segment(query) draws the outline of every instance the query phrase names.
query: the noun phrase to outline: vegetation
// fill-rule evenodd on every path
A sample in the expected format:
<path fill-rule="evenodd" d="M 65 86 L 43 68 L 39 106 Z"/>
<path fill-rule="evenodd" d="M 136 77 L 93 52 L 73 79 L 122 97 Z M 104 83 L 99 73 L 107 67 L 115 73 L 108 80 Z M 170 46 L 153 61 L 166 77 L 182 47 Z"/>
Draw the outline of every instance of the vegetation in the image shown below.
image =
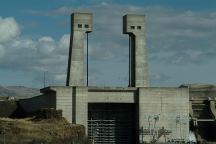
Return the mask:
<path fill-rule="evenodd" d="M 67 122 L 64 118 L 60 118 L 56 119 L 57 118 L 47 119 L 37 119 L 33 118 L 17 119 L 4 118 L 0 118 L 0 143 L 5 144 L 3 143 L 10 144 L 57 144 L 61 143 L 66 144 L 87 144 L 87 138 L 85 134 L 85 130 L 84 126 L 80 125 L 73 125 Z"/>

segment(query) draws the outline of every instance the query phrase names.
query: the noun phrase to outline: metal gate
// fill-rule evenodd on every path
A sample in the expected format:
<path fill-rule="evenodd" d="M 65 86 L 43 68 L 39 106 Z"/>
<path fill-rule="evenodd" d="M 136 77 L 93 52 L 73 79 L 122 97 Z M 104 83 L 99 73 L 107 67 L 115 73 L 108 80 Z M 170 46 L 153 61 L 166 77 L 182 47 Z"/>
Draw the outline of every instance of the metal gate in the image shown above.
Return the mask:
<path fill-rule="evenodd" d="M 135 144 L 136 127 L 135 122 L 135 108 L 133 104 L 117 104 L 97 103 L 93 103 L 88 105 L 88 132 L 89 140 L 94 144 Z"/>

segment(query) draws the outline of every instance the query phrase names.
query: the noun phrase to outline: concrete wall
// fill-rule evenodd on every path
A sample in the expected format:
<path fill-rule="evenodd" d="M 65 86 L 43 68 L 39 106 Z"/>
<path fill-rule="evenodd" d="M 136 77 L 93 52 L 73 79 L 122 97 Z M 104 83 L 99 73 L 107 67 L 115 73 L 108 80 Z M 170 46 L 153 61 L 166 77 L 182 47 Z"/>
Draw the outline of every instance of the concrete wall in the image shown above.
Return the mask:
<path fill-rule="evenodd" d="M 88 115 L 88 97 L 87 99 L 88 93 L 88 88 L 86 87 L 77 87 L 75 88 L 76 92 L 76 104 L 75 108 L 76 112 L 76 115 L 74 115 L 74 121 L 75 123 L 84 125 L 87 129 L 88 125 L 87 126 Z"/>
<path fill-rule="evenodd" d="M 57 87 L 50 87 L 44 92 L 55 91 L 55 95 L 56 99 L 55 103 L 56 105 L 56 109 L 64 110 L 62 112 L 63 117 L 65 117 L 71 124 L 72 122 L 72 109 L 73 105 L 72 100 L 72 95 L 73 91 L 72 87 L 66 87 L 61 86 Z"/>
<path fill-rule="evenodd" d="M 102 88 L 96 87 L 98 88 L 89 88 L 88 97 L 88 103 L 136 103 L 137 101 L 136 97 L 136 93 L 137 89 L 135 88 Z"/>
<path fill-rule="evenodd" d="M 159 140 L 160 142 L 164 142 L 169 139 L 188 139 L 189 131 L 189 92 L 187 88 L 123 88 L 99 88 L 77 87 L 50 87 L 44 92 L 56 91 L 56 109 L 60 109 L 63 110 L 63 115 L 69 122 L 84 125 L 87 129 L 88 113 L 88 103 L 134 103 L 138 105 L 137 114 L 138 112 L 137 118 L 139 125 L 139 129 L 143 128 L 145 134 L 144 141 L 149 142 L 153 139 L 153 135 L 159 132 L 162 128 L 170 133 L 166 135 L 166 140 L 163 135 Z"/>
<path fill-rule="evenodd" d="M 39 109 L 46 108 L 56 108 L 56 96 L 54 91 L 49 91 L 48 93 L 30 98 L 24 99 L 14 100 L 10 100 L 0 101 L 0 117 L 10 117 L 14 118 L 25 117 L 30 115 L 34 115 Z"/>
<path fill-rule="evenodd" d="M 87 87 L 77 87 L 67 86 L 69 87 L 61 86 L 52 86 L 54 87 L 49 87 L 45 89 L 41 90 L 41 91 L 45 93 L 49 93 L 51 91 L 55 91 L 56 99 L 56 109 L 60 109 L 64 111 L 63 112 L 62 115 L 71 123 L 77 124 L 81 124 L 85 126 L 87 129 L 87 114 L 88 110 L 87 99 L 88 92 Z"/>
<path fill-rule="evenodd" d="M 49 93 L 38 96 L 32 98 L 26 99 L 20 99 L 18 102 L 19 107 L 27 114 L 31 114 L 37 112 L 39 109 L 44 108 L 56 108 L 56 98 L 54 92 L 49 92 Z"/>
<path fill-rule="evenodd" d="M 195 135 L 199 135 L 199 141 L 203 141 L 201 140 L 204 139 L 207 141 L 216 141 L 216 134 L 215 136 L 216 130 L 216 126 L 215 122 L 216 116 L 216 86 L 211 84 L 184 84 L 186 85 L 182 85 L 179 87 L 184 87 L 189 89 L 190 97 L 190 114 L 191 118 L 193 121 L 193 123 L 191 123 L 191 130 L 192 130 L 197 134 Z"/>
<path fill-rule="evenodd" d="M 139 127 L 145 129 L 143 130 L 150 133 L 144 136 L 144 141 L 150 142 L 153 138 L 153 133 L 158 131 L 158 130 L 163 128 L 166 130 L 170 131 L 171 133 L 165 137 L 163 135 L 159 140 L 160 142 L 164 142 L 168 140 L 169 139 L 188 139 L 189 133 L 189 94 L 188 89 L 174 88 L 139 88 Z"/>

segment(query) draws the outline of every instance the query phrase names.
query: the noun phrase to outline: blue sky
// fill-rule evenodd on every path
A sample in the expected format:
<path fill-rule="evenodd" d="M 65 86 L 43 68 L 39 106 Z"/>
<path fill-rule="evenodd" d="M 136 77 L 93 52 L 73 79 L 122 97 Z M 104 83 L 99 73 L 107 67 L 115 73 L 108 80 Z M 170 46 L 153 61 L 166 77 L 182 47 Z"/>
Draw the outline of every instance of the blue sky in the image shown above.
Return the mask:
<path fill-rule="evenodd" d="M 146 14 L 146 30 L 149 66 L 152 86 L 178 86 L 183 83 L 208 83 L 215 84 L 216 80 L 215 76 L 216 70 L 215 64 L 216 60 L 216 45 L 215 41 L 216 33 L 216 1 L 210 0 L 136 0 L 132 1 L 120 0 L 116 1 L 108 0 L 44 0 L 21 0 L 17 1 L 11 0 L 1 0 L 0 7 L 0 85 L 22 85 L 32 87 L 43 87 L 43 76 L 45 71 L 46 79 L 46 85 L 64 85 L 66 73 L 70 28 L 70 13 L 78 11 L 92 12 L 94 16 L 94 29 L 89 38 L 90 56 L 89 68 L 90 74 L 90 85 L 109 86 L 127 86 L 128 82 L 128 36 L 122 34 L 122 16 L 127 13 Z"/>

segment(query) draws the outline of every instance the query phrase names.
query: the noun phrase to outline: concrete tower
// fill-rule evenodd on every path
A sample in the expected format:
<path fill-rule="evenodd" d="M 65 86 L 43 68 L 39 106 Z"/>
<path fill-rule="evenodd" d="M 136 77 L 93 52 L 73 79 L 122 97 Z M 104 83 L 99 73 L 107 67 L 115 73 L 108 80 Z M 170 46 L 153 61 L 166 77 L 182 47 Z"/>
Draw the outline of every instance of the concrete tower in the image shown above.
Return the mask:
<path fill-rule="evenodd" d="M 84 41 L 85 33 L 88 33 L 92 31 L 92 14 L 90 13 L 73 13 L 71 16 L 71 34 L 69 51 L 68 64 L 67 77 L 66 86 L 84 86 Z"/>
<path fill-rule="evenodd" d="M 129 86 L 136 87 L 148 87 L 149 85 L 148 63 L 147 60 L 147 52 L 145 38 L 144 16 L 145 15 L 132 15 L 131 14 L 123 16 L 123 34 L 129 34 L 130 42 L 130 51 L 131 55 L 130 60 L 130 74 L 129 79 L 130 77 L 130 82 Z"/>

